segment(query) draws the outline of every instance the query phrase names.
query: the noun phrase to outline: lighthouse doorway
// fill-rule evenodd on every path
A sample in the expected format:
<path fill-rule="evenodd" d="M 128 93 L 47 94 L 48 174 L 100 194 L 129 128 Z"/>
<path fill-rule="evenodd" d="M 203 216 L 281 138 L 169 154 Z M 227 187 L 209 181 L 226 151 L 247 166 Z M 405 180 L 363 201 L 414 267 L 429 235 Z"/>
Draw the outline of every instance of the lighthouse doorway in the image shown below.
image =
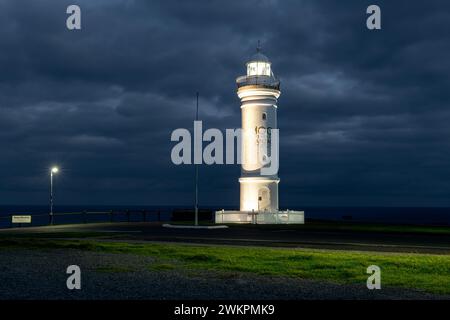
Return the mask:
<path fill-rule="evenodd" d="M 271 205 L 270 196 L 270 189 L 266 187 L 263 187 L 258 190 L 258 211 L 264 211 L 270 209 L 270 203 Z"/>

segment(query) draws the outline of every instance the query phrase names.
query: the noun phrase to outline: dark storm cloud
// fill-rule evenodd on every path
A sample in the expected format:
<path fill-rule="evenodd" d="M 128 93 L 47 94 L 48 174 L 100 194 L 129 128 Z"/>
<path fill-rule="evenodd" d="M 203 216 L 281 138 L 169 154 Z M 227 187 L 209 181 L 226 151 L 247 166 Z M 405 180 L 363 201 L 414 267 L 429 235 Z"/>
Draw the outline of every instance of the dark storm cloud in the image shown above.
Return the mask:
<path fill-rule="evenodd" d="M 170 160 L 170 132 L 179 127 L 191 128 L 195 109 L 195 91 L 201 91 L 201 115 L 205 127 L 231 128 L 240 126 L 239 102 L 235 94 L 235 78 L 245 72 L 245 61 L 253 52 L 259 38 L 273 63 L 274 71 L 282 80 L 282 94 L 279 105 L 279 124 L 282 138 L 281 149 L 281 205 L 450 205 L 447 194 L 450 189 L 449 93 L 450 5 L 444 1 L 412 2 L 402 1 L 220 1 L 112 1 L 0 0 L 0 141 L 2 149 L 0 180 L 0 203 L 42 203 L 46 200 L 47 168 L 53 163 L 61 164 L 63 171 L 58 177 L 60 201 L 65 203 L 166 204 L 191 203 L 193 167 L 173 165 Z M 203 204 L 237 204 L 239 167 L 235 166 L 203 166 L 201 172 Z M 365 28 L 366 7 L 374 2 L 382 7 L 382 31 L 370 31 Z M 82 8 L 82 30 L 72 32 L 65 29 L 66 7 L 75 3 Z"/>

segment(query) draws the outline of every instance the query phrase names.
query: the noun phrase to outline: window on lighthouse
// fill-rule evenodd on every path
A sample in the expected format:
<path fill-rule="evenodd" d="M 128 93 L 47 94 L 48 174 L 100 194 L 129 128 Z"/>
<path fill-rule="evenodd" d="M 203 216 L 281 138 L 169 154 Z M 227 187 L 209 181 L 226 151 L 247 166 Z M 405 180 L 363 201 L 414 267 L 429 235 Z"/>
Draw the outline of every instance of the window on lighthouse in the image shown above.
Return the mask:
<path fill-rule="evenodd" d="M 258 61 L 254 61 L 247 64 L 247 75 L 250 76 L 270 76 L 271 74 L 271 67 L 270 63 Z"/>

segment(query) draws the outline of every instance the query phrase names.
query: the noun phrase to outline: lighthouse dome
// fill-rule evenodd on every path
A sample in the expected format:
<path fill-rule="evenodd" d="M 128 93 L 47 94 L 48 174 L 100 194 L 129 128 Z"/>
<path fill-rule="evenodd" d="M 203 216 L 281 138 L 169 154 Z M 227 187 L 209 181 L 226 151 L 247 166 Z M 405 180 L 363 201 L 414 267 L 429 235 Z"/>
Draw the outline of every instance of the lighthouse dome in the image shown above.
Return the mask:
<path fill-rule="evenodd" d="M 259 51 L 253 55 L 248 63 L 253 62 L 261 62 L 270 63 L 270 62 L 267 56 L 266 56 Z"/>

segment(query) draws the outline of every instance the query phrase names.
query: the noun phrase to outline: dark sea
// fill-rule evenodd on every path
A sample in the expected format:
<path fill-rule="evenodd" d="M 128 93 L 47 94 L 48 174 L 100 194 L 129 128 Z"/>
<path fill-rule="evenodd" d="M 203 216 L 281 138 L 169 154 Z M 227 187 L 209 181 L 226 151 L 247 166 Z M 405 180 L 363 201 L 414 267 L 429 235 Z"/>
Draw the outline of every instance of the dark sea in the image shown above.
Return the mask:
<path fill-rule="evenodd" d="M 306 219 L 364 222 L 387 224 L 437 225 L 450 226 L 450 207 L 432 207 L 297 207 L 291 207 L 290 210 L 304 210 Z M 54 206 L 54 224 L 90 222 L 123 221 L 155 221 L 167 221 L 171 220 L 173 209 L 192 209 L 192 207 L 186 206 L 78 206 Z M 22 205 L 18 206 L 0 206 L 0 228 L 11 227 L 11 215 L 32 215 L 32 225 L 45 225 L 49 223 L 48 206 Z M 200 209 L 221 210 L 219 209 L 231 210 L 236 208 L 224 206 L 213 207 L 209 206 L 201 206 Z M 87 214 L 82 214 L 83 210 Z"/>

